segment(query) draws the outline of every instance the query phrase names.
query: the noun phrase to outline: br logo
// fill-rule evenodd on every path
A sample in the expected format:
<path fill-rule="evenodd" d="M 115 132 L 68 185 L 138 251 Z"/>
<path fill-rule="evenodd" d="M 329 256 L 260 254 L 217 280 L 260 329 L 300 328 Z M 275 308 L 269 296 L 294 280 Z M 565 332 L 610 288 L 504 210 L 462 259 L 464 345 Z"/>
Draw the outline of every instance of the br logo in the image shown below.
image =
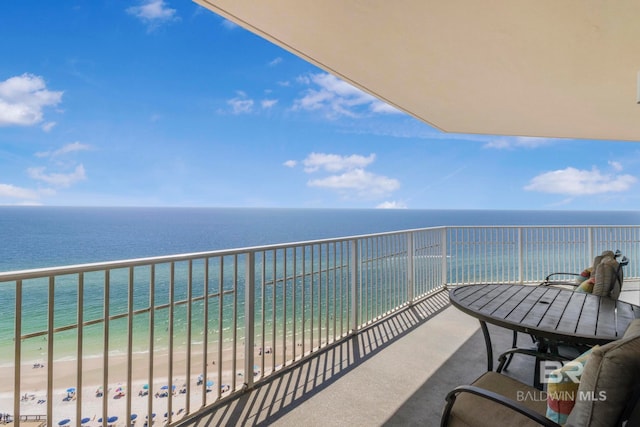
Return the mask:
<path fill-rule="evenodd" d="M 559 361 L 540 361 L 540 383 L 560 383 L 564 381 L 570 381 L 574 383 L 579 383 L 584 367 L 582 363 L 575 361 L 570 361 L 563 363 Z M 563 367 L 562 371 L 559 370 Z"/>

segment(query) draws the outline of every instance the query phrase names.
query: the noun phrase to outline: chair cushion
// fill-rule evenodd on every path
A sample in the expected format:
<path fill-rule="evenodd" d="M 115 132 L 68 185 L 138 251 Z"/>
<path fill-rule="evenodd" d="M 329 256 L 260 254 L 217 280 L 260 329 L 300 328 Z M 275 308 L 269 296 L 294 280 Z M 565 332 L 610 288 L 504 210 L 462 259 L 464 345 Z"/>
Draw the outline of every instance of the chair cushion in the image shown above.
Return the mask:
<path fill-rule="evenodd" d="M 519 427 L 530 426 L 539 426 L 539 424 L 508 408 L 486 399 L 467 393 L 460 393 L 453 406 L 448 425 L 455 426 L 489 427 L 500 426 L 510 426 L 515 425 Z M 490 371 L 482 375 L 473 385 L 502 395 L 543 415 L 546 409 L 546 396 L 544 392 L 522 383 L 505 375 Z"/>
<path fill-rule="evenodd" d="M 593 348 L 591 348 L 570 362 L 565 363 L 563 367 L 555 370 L 550 373 L 547 384 L 547 404 L 546 417 L 560 424 L 566 423 L 569 414 L 573 408 L 578 394 L 578 388 L 581 376 L 586 362 Z"/>
<path fill-rule="evenodd" d="M 634 319 L 629 325 L 625 331 L 623 338 L 629 338 L 635 336 L 639 336 L 640 334 L 640 319 Z"/>
<path fill-rule="evenodd" d="M 609 250 L 606 250 L 601 253 L 602 258 L 603 257 L 615 257 L 615 253 L 613 251 Z"/>
<path fill-rule="evenodd" d="M 578 389 L 578 393 L 574 408 L 567 419 L 566 426 L 578 426 L 582 427 L 612 425 L 618 421 L 640 382 L 640 319 L 636 319 L 631 323 L 622 339 L 610 343 L 593 349 L 584 369 Z"/>
<path fill-rule="evenodd" d="M 610 297 L 614 299 L 618 298 L 620 290 L 620 285 L 617 278 L 618 264 L 613 257 L 609 256 L 610 257 L 604 257 L 600 263 L 596 268 L 595 283 L 593 289 L 593 295 Z"/>

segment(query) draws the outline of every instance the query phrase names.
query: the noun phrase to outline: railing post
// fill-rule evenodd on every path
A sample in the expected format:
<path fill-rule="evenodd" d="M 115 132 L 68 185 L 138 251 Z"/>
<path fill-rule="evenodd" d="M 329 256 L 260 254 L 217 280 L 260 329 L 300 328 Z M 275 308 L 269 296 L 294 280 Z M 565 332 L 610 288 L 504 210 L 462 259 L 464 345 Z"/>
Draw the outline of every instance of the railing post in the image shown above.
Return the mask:
<path fill-rule="evenodd" d="M 518 283 L 522 284 L 523 282 L 524 284 L 523 278 L 524 274 L 523 269 L 523 259 L 524 253 L 523 254 L 522 233 L 523 232 L 522 227 L 518 227 L 517 241 L 518 243 Z"/>
<path fill-rule="evenodd" d="M 15 323 L 14 340 L 15 344 L 14 351 L 14 413 L 13 418 L 16 426 L 20 426 L 20 417 L 21 413 L 20 408 L 20 402 L 21 372 L 21 348 L 22 342 L 21 338 L 22 334 L 22 293 L 23 283 L 20 278 L 16 283 L 15 312 Z"/>
<path fill-rule="evenodd" d="M 413 233 L 409 232 L 407 235 L 407 296 L 409 304 L 413 304 L 414 294 L 415 279 L 414 262 L 414 248 Z"/>
<path fill-rule="evenodd" d="M 594 235 L 595 231 L 593 227 L 589 227 L 588 230 L 589 230 L 588 235 L 588 242 L 589 260 L 593 260 L 595 258 L 594 245 L 594 239 L 595 241 Z"/>
<path fill-rule="evenodd" d="M 351 317 L 350 321 L 351 325 L 351 333 L 356 333 L 358 329 L 359 307 L 358 277 L 360 269 L 358 262 L 358 240 L 354 238 L 351 242 L 350 256 L 351 260 L 351 276 L 350 280 L 351 288 Z"/>
<path fill-rule="evenodd" d="M 441 230 L 440 242 L 442 251 L 441 254 L 441 285 L 443 286 L 447 284 L 448 261 L 447 256 L 447 232 L 448 228 L 444 226 Z"/>
<path fill-rule="evenodd" d="M 253 372 L 254 360 L 255 327 L 255 254 L 253 251 L 246 254 L 245 263 L 245 331 L 245 358 L 244 377 L 246 381 L 246 385 L 249 389 L 253 388 L 254 378 Z"/>

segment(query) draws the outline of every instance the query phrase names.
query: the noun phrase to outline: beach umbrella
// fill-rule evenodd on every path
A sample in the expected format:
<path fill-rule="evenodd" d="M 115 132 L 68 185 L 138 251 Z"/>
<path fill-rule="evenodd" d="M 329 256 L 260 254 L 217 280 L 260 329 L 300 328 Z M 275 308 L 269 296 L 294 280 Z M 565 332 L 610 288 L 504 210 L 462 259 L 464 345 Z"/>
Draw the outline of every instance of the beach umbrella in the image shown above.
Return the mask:
<path fill-rule="evenodd" d="M 75 393 L 76 389 L 77 388 L 71 387 L 67 389 L 66 392 L 69 393 Z"/>
<path fill-rule="evenodd" d="M 148 390 L 149 389 L 149 385 L 148 384 L 144 384 L 142 388 L 145 390 Z"/>
<path fill-rule="evenodd" d="M 72 421 L 69 419 L 65 419 L 61 420 L 58 424 L 59 426 L 63 426 L 68 424 Z"/>
<path fill-rule="evenodd" d="M 91 421 L 91 419 L 87 417 L 81 419 L 81 424 L 85 424 Z"/>
<path fill-rule="evenodd" d="M 213 386 L 214 384 L 214 382 L 210 380 L 209 379 L 206 383 L 206 386 L 209 387 Z"/>
<path fill-rule="evenodd" d="M 116 416 L 112 416 L 107 419 L 107 422 L 110 424 L 115 423 L 118 419 L 118 417 Z"/>
<path fill-rule="evenodd" d="M 133 413 L 132 415 L 131 413 L 130 419 L 132 420 L 136 420 L 137 418 L 137 414 Z"/>
<path fill-rule="evenodd" d="M 155 418 L 156 417 L 156 413 L 152 413 L 151 418 Z M 147 414 L 146 419 L 149 419 L 149 417 Z"/>
<path fill-rule="evenodd" d="M 168 390 L 168 386 L 167 385 L 163 385 L 161 388 L 161 390 Z"/>

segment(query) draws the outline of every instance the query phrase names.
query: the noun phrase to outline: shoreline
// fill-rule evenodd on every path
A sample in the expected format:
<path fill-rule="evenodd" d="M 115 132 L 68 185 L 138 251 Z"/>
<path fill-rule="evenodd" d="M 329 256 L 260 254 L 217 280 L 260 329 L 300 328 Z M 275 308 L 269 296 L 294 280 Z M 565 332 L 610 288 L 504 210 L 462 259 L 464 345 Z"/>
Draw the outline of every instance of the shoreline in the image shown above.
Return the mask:
<path fill-rule="evenodd" d="M 108 380 L 107 391 L 102 398 L 95 393 L 104 383 L 103 357 L 86 357 L 82 359 L 82 384 L 72 397 L 66 390 L 77 387 L 77 359 L 54 360 L 52 372 L 44 363 L 42 367 L 34 367 L 33 361 L 21 363 L 20 415 L 42 416 L 48 413 L 47 388 L 49 374 L 52 380 L 52 420 L 48 425 L 55 425 L 63 419 L 71 419 L 70 425 L 79 426 L 81 422 L 76 422 L 76 405 L 82 404 L 82 417 L 91 418 L 90 422 L 82 425 L 99 426 L 97 420 L 103 416 L 103 404 L 107 404 L 107 416 L 117 416 L 119 421 L 115 425 L 124 426 L 128 398 L 131 403 L 131 413 L 136 414 L 142 422 L 147 415 L 150 399 L 157 421 L 163 420 L 168 408 L 169 396 L 156 397 L 156 393 L 164 395 L 163 387 L 169 387 L 170 367 L 172 384 L 176 389 L 171 396 L 172 422 L 189 412 L 198 410 L 205 404 L 210 404 L 218 400 L 218 388 L 222 388 L 221 398 L 244 384 L 244 349 L 238 346 L 235 372 L 233 368 L 233 348 L 228 347 L 219 355 L 211 351 L 207 357 L 206 375 L 202 348 L 192 349 L 190 376 L 186 373 L 187 359 L 186 349 L 175 347 L 171 366 L 167 349 L 157 349 L 153 354 L 153 380 L 149 381 L 149 351 L 131 354 L 132 390 L 125 390 L 123 397 L 114 394 L 118 387 L 126 388 L 128 365 L 127 354 L 110 355 L 107 370 Z M 0 371 L 0 413 L 14 413 L 14 367 L 2 365 Z M 264 370 L 268 373 L 280 368 L 284 360 L 292 360 L 294 351 L 298 357 L 300 348 L 295 349 L 288 343 L 286 355 L 278 354 L 275 360 L 276 365 L 272 366 L 271 347 L 267 347 Z M 261 348 L 256 346 L 254 350 L 254 378 L 258 379 L 264 374 L 259 366 L 262 360 Z M 188 394 L 179 392 L 184 384 L 189 394 L 190 408 L 186 408 Z M 203 383 L 199 385 L 198 380 L 202 374 Z M 311 343 L 307 343 L 308 350 Z"/>
<path fill-rule="evenodd" d="M 153 412 L 161 416 L 167 411 L 168 397 L 155 397 L 156 393 L 164 393 L 162 386 L 169 386 L 169 355 L 166 351 L 155 353 L 153 359 L 154 376 L 152 382 L 148 382 L 149 354 L 132 355 L 132 390 L 126 390 L 123 397 L 114 394 L 118 387 L 126 388 L 127 366 L 127 355 L 110 356 L 107 373 L 109 379 L 106 392 L 103 397 L 99 397 L 96 392 L 103 384 L 103 358 L 82 359 L 82 381 L 81 392 L 68 399 L 71 394 L 66 391 L 77 386 L 77 360 L 54 361 L 54 368 L 52 372 L 45 366 L 41 368 L 35 368 L 29 363 L 22 363 L 21 368 L 21 415 L 43 415 L 47 413 L 47 377 L 51 374 L 53 383 L 53 419 L 50 425 L 66 418 L 74 420 L 79 396 L 81 400 L 83 417 L 95 419 L 101 418 L 103 406 L 106 401 L 109 417 L 117 415 L 121 421 L 125 415 L 127 399 L 131 398 L 131 412 L 143 418 L 147 415 L 149 396 L 151 396 Z M 199 375 L 204 375 L 203 357 L 201 352 L 194 352 L 191 356 L 191 375 L 187 379 L 186 366 L 187 359 L 186 354 L 174 352 L 171 377 L 176 390 L 172 397 L 172 409 L 174 413 L 185 412 L 186 394 L 178 392 L 184 383 L 190 388 L 191 412 L 202 405 L 202 386 L 197 385 Z M 217 366 L 209 364 L 207 372 L 208 381 L 213 381 L 212 391 L 207 393 L 206 402 L 211 404 L 217 397 L 215 385 L 233 384 L 234 373 L 232 369 L 231 350 L 223 351 L 221 374 L 219 378 Z M 14 395 L 13 387 L 14 379 L 14 367 L 0 367 L 0 377 L 4 379 L 0 384 L 0 413 L 13 413 Z M 238 373 L 243 370 L 243 359 L 237 358 Z M 243 380 L 236 371 L 236 384 Z M 148 391 L 143 388 L 148 383 Z M 72 425 L 80 425 L 72 421 Z"/>

